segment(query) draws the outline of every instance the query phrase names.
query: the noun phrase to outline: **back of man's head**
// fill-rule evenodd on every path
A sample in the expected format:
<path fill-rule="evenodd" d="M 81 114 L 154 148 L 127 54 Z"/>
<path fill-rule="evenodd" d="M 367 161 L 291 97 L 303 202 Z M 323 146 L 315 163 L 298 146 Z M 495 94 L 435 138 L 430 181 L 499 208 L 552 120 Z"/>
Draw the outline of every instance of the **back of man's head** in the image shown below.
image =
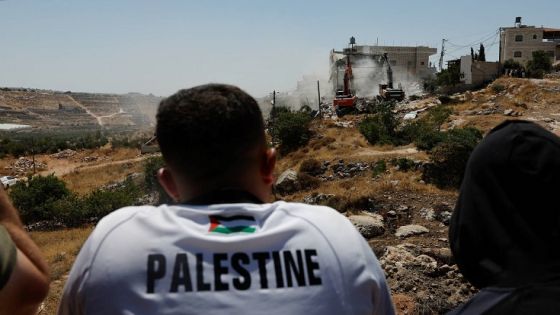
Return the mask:
<path fill-rule="evenodd" d="M 168 165 L 188 181 L 202 183 L 215 183 L 226 182 L 241 174 L 252 164 L 256 162 L 254 151 L 265 146 L 264 124 L 261 112 L 255 99 L 237 87 L 221 84 L 208 84 L 178 91 L 178 92 L 160 102 L 157 117 L 156 135 L 164 159 Z"/>

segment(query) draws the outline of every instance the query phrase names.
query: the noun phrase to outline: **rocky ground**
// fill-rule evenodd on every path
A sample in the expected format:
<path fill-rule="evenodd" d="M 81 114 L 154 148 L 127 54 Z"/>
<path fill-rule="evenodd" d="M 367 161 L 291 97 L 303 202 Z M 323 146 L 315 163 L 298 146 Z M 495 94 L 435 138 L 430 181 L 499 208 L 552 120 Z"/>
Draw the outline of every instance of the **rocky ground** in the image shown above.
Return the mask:
<path fill-rule="evenodd" d="M 314 135 L 308 146 L 281 158 L 277 175 L 276 195 L 278 199 L 330 206 L 345 214 L 367 240 L 379 259 L 388 279 L 397 309 L 400 314 L 440 314 L 452 309 L 469 298 L 476 290 L 463 279 L 454 262 L 448 244 L 448 225 L 458 194 L 457 190 L 442 190 L 421 181 L 421 170 L 428 156 L 412 147 L 380 147 L 368 145 L 355 126 L 364 115 L 348 115 L 341 118 L 335 116 L 329 105 L 324 103 L 321 115 L 312 123 Z M 446 129 L 468 126 L 477 128 L 485 132 L 506 119 L 524 119 L 533 121 L 560 135 L 560 80 L 556 78 L 542 80 L 501 78 L 482 90 L 452 95 L 446 98 L 428 97 L 410 102 L 403 102 L 397 105 L 396 112 L 405 120 L 415 120 L 428 109 L 443 103 L 451 105 L 454 112 L 442 127 Z M 394 158 L 408 157 L 415 163 L 405 170 L 395 167 Z M 379 171 L 379 163 L 385 164 L 386 168 Z"/>

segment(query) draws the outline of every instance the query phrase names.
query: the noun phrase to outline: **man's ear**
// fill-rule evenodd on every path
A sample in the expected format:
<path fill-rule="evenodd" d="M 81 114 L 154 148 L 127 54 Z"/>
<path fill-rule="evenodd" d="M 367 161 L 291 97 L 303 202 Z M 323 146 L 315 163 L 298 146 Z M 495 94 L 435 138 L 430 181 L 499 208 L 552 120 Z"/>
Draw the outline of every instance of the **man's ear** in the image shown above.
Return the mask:
<path fill-rule="evenodd" d="M 168 168 L 163 167 L 158 170 L 157 174 L 157 178 L 160 184 L 164 189 L 169 196 L 177 203 L 180 199 L 180 195 L 178 186 L 176 180 L 171 172 Z"/>
<path fill-rule="evenodd" d="M 273 183 L 273 173 L 275 168 L 276 160 L 276 151 L 274 148 L 270 148 L 265 151 L 261 165 L 261 176 L 265 184 L 269 185 Z"/>

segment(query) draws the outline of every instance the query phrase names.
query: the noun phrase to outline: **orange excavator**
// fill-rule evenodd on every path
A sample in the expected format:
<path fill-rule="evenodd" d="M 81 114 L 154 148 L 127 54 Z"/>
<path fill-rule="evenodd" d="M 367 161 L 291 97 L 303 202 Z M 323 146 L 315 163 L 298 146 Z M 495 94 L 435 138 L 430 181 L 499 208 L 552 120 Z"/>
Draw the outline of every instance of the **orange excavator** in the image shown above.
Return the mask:
<path fill-rule="evenodd" d="M 333 105 L 337 113 L 345 112 L 346 111 L 350 111 L 354 109 L 356 104 L 356 96 L 351 93 L 350 86 L 350 82 L 353 76 L 352 73 L 352 68 L 349 55 L 347 55 L 347 59 L 343 82 L 343 90 L 338 90 L 333 101 Z"/>

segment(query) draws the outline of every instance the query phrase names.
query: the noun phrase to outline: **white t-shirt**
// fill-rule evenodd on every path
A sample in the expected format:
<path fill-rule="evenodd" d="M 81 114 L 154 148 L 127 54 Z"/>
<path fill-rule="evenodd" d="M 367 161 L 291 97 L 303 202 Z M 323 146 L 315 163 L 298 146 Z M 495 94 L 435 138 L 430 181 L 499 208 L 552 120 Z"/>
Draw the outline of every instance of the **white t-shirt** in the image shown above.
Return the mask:
<path fill-rule="evenodd" d="M 115 211 L 101 220 L 80 251 L 66 284 L 58 315 L 103 314 L 294 314 L 393 314 L 394 310 L 384 275 L 373 252 L 367 243 L 346 218 L 331 208 L 294 203 L 276 202 L 271 204 L 236 203 L 205 206 L 177 205 L 129 207 Z"/>

